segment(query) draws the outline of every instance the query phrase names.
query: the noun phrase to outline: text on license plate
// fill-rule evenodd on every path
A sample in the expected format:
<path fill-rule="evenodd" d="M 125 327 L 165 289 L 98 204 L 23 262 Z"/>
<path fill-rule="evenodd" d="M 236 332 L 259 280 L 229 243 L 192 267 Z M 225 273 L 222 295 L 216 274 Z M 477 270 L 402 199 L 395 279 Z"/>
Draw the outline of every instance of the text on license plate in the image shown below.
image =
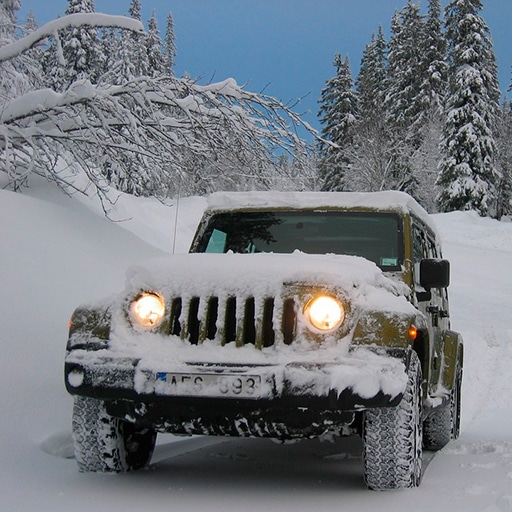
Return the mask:
<path fill-rule="evenodd" d="M 158 381 L 166 382 L 166 392 L 175 395 L 226 397 L 258 398 L 261 386 L 261 377 L 257 375 L 219 374 L 211 373 L 203 373 L 199 374 L 189 373 L 174 373 L 158 372 L 156 375 Z"/>

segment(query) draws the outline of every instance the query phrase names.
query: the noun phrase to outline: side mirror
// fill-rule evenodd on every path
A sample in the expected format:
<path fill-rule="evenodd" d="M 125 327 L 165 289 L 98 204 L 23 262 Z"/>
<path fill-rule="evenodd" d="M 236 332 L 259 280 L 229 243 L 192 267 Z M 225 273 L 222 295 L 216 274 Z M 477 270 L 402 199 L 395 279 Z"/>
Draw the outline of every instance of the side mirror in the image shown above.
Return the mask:
<path fill-rule="evenodd" d="M 427 290 L 434 288 L 445 288 L 449 286 L 450 280 L 450 264 L 448 260 L 438 259 L 423 259 L 420 263 L 420 285 Z"/>

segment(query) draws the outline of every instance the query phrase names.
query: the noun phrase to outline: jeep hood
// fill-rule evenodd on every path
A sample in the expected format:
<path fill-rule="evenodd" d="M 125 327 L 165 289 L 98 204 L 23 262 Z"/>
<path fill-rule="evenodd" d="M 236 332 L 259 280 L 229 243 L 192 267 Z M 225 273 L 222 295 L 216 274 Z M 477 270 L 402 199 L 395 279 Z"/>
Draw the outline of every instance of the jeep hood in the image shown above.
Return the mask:
<path fill-rule="evenodd" d="M 271 253 L 251 254 L 206 254 L 200 253 L 177 255 L 150 260 L 128 269 L 125 296 L 144 290 L 158 291 L 165 296 L 176 295 L 193 297 L 210 295 L 279 296 L 285 286 L 295 285 L 325 287 L 340 292 L 355 306 L 365 309 L 410 313 L 414 310 L 405 297 L 410 291 L 406 284 L 399 280 L 387 276 L 372 262 L 360 257 L 340 255 L 313 255 L 297 252 L 290 254 L 275 254 Z"/>

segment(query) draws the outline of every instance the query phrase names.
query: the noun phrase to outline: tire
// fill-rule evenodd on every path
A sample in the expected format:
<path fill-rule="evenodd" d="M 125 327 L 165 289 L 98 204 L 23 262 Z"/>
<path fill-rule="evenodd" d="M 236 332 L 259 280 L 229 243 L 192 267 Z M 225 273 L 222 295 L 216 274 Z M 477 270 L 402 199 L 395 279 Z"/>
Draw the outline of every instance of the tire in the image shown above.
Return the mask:
<path fill-rule="evenodd" d="M 369 489 L 378 490 L 409 488 L 418 486 L 421 480 L 422 458 L 422 423 L 421 419 L 422 407 L 422 374 L 420 362 L 416 353 L 412 352 L 411 361 L 409 366 L 407 386 L 402 399 L 398 406 L 391 408 L 383 408 L 365 411 L 363 421 L 363 459 L 365 483 Z"/>
<path fill-rule="evenodd" d="M 73 411 L 72 426 L 75 458 L 81 472 L 124 472 L 138 469 L 147 466 L 151 458 L 156 440 L 156 432 L 151 429 L 139 429 L 134 425 L 108 415 L 103 401 L 85 397 L 75 397 Z"/>
<path fill-rule="evenodd" d="M 456 376 L 454 386 L 451 392 L 450 400 L 448 404 L 435 410 L 425 419 L 423 427 L 423 441 L 424 449 L 432 451 L 437 451 L 443 448 L 450 440 L 458 438 L 460 430 L 460 412 L 461 396 L 462 374 L 462 369 L 460 364 L 457 365 Z"/>

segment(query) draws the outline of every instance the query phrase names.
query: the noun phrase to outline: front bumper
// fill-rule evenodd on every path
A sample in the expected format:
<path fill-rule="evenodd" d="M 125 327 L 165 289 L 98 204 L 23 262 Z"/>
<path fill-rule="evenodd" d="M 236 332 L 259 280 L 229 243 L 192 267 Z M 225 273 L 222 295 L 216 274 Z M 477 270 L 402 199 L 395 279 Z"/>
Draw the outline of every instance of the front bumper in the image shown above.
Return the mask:
<path fill-rule="evenodd" d="M 112 357 L 108 351 L 89 352 L 81 350 L 68 352 L 65 364 L 65 385 L 70 394 L 92 397 L 104 400 L 111 415 L 168 432 L 192 434 L 261 435 L 276 437 L 300 437 L 319 434 L 333 426 L 348 425 L 353 421 L 354 413 L 367 409 L 396 406 L 401 400 L 407 378 L 409 351 L 405 349 L 394 349 L 374 356 L 366 363 L 364 357 L 347 358 L 333 363 L 300 363 L 245 365 L 194 363 L 175 365 L 148 366 L 142 359 Z"/>

